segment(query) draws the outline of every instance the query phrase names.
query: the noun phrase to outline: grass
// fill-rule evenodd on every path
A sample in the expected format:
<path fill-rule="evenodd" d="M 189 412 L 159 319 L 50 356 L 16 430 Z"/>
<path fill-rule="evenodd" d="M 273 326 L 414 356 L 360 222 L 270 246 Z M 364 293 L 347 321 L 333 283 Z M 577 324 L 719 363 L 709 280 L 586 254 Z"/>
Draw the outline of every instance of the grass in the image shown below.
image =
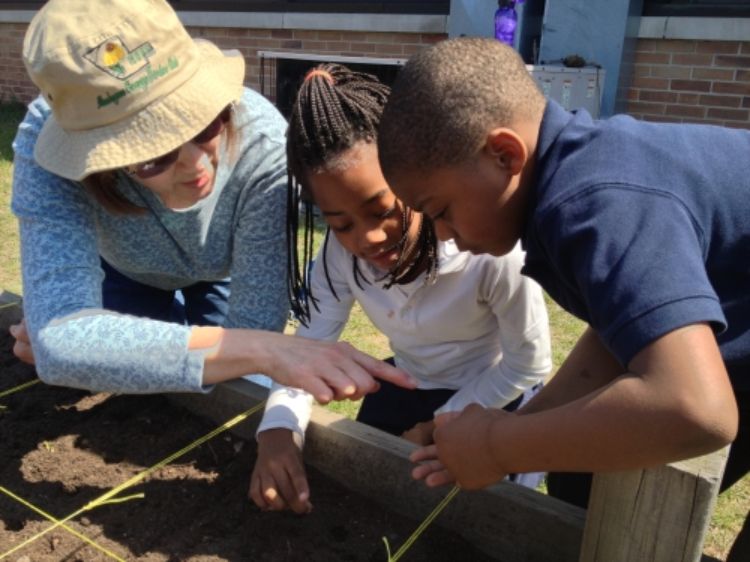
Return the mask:
<path fill-rule="evenodd" d="M 0 238 L 2 242 L 0 249 L 0 288 L 21 294 L 18 235 L 16 222 L 9 209 L 12 169 L 12 152 L 10 146 L 18 123 L 23 115 L 23 108 L 18 105 L 0 105 Z M 750 476 L 746 476 L 739 484 L 719 498 L 710 526 L 705 545 L 706 554 L 719 559 L 723 559 L 742 524 L 750 502 Z M 561 309 L 557 304 L 547 299 L 552 339 L 554 369 L 562 363 L 584 329 L 584 324 Z M 384 358 L 390 355 L 387 339 L 375 329 L 356 304 L 341 338 L 376 357 Z M 356 414 L 360 402 L 344 401 L 328 406 L 334 410 L 353 418 Z"/>
<path fill-rule="evenodd" d="M 0 247 L 0 288 L 19 294 L 21 292 L 18 230 L 16 220 L 9 211 L 12 168 L 11 164 L 12 156 L 11 142 L 15 134 L 16 128 L 24 113 L 24 107 L 19 104 L 0 105 L 0 236 L 2 240 Z"/>

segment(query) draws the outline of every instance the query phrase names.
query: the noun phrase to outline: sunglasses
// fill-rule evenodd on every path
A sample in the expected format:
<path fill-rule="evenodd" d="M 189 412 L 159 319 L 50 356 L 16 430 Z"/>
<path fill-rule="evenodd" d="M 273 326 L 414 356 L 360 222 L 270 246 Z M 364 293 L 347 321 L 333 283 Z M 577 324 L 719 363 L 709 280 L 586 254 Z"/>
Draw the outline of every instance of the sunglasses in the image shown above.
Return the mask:
<path fill-rule="evenodd" d="M 163 173 L 173 165 L 178 159 L 181 146 L 168 153 L 151 160 L 134 165 L 126 168 L 127 173 L 134 175 L 141 179 L 147 179 Z M 204 144 L 212 140 L 220 134 L 231 117 L 231 106 L 227 106 L 217 117 L 208 124 L 209 125 L 189 141 L 195 144 Z"/>

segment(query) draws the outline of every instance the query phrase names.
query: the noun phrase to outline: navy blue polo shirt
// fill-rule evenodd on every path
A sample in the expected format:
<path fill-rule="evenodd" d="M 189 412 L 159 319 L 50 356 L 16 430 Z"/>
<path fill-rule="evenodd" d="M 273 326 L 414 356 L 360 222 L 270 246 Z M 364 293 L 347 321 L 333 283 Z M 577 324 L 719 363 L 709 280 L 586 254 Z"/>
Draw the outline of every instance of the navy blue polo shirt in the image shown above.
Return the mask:
<path fill-rule="evenodd" d="M 592 326 L 624 367 L 648 343 L 675 329 L 697 322 L 711 322 L 736 389 L 750 390 L 750 131 L 699 125 L 647 123 L 623 115 L 595 122 L 586 111 L 568 112 L 551 100 L 544 114 L 537 150 L 536 173 L 523 245 L 528 255 L 523 272 L 538 281 L 557 303 Z"/>

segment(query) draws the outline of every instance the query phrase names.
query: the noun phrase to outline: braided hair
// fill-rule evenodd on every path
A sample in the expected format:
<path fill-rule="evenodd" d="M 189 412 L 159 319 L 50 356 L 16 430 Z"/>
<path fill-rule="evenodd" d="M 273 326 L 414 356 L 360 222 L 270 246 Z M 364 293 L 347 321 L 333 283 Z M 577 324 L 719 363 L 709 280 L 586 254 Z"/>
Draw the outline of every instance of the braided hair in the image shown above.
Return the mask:
<path fill-rule="evenodd" d="M 317 308 L 316 300 L 311 291 L 309 264 L 313 258 L 313 239 L 315 224 L 314 205 L 307 181 L 308 175 L 322 170 L 336 158 L 359 142 L 374 143 L 377 139 L 377 129 L 390 89 L 373 75 L 353 71 L 342 65 L 328 63 L 317 66 L 308 72 L 299 90 L 292 109 L 287 136 L 288 183 L 287 200 L 288 289 L 293 315 L 306 326 L 310 316 L 310 302 Z M 423 215 L 416 242 L 410 249 L 404 247 L 414 212 L 402 204 L 402 236 L 399 260 L 386 276 L 388 280 L 384 288 L 413 281 L 424 269 L 429 275 L 435 273 L 437 268 L 437 240 L 431 221 Z M 330 278 L 326 256 L 331 229 L 327 229 L 323 243 L 322 264 L 331 293 L 338 298 Z M 352 256 L 352 265 L 355 282 L 362 288 L 361 280 L 367 281 L 361 274 L 356 256 Z"/>

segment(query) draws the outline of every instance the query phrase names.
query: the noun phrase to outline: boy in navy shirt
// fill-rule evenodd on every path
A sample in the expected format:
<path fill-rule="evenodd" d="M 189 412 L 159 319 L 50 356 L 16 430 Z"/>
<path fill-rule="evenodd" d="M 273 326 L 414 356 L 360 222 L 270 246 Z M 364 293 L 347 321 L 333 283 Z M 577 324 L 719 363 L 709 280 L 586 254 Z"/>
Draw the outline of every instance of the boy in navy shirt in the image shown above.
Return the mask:
<path fill-rule="evenodd" d="M 436 445 L 417 451 L 412 459 L 423 462 L 413 473 L 433 486 L 456 480 L 463 488 L 481 488 L 511 473 L 554 470 L 549 492 L 585 507 L 588 491 L 572 473 L 641 468 L 704 454 L 734 441 L 721 489 L 729 487 L 750 470 L 750 132 L 707 126 L 642 123 L 624 115 L 596 122 L 584 111 L 568 112 L 542 95 L 516 52 L 494 40 L 458 39 L 442 42 L 414 56 L 400 72 L 381 121 L 378 144 L 382 170 L 393 191 L 410 206 L 431 216 L 440 239 L 454 239 L 459 249 L 502 256 L 521 240 L 527 256 L 523 272 L 538 281 L 560 305 L 590 325 L 549 385 L 515 415 L 473 405 L 435 432 Z M 747 520 L 728 560 L 750 560 L 750 529 Z"/>

